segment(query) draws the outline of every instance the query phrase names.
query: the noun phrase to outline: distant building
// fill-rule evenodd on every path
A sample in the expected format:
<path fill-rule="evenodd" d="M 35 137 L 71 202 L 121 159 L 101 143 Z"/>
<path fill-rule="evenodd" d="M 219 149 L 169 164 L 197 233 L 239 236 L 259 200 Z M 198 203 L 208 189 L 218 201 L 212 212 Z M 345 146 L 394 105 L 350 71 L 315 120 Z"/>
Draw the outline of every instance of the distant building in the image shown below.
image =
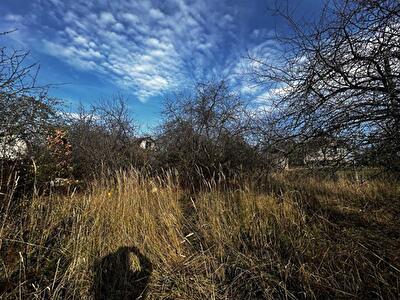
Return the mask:
<path fill-rule="evenodd" d="M 28 144 L 22 139 L 15 136 L 8 136 L 10 137 L 4 136 L 6 137 L 0 137 L 0 159 L 3 160 L 17 160 L 25 158 L 28 154 Z"/>
<path fill-rule="evenodd" d="M 271 167 L 276 170 L 289 170 L 289 160 L 287 152 L 280 147 L 274 146 L 267 150 L 267 158 Z"/>
<path fill-rule="evenodd" d="M 153 138 L 149 137 L 141 137 L 143 138 L 138 138 L 137 141 L 139 144 L 140 148 L 144 149 L 145 150 L 154 150 L 155 148 L 155 140 Z"/>
<path fill-rule="evenodd" d="M 345 146 L 338 143 L 333 142 L 325 146 L 320 147 L 315 151 L 311 153 L 306 154 L 304 158 L 304 165 L 323 164 L 329 164 L 342 161 L 343 162 L 349 161 L 350 156 L 350 152 Z"/>
<path fill-rule="evenodd" d="M 273 163 L 273 165 L 276 169 L 281 170 L 289 170 L 289 159 L 285 156 L 280 156 L 282 157 L 278 157 L 274 158 Z"/>

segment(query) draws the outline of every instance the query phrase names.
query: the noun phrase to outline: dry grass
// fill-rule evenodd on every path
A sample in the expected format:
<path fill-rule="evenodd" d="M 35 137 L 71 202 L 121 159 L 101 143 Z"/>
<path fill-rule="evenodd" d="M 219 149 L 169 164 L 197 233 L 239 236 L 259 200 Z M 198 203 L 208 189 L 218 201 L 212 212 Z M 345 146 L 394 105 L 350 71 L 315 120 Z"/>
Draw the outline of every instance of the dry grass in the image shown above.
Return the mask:
<path fill-rule="evenodd" d="M 254 188 L 221 189 L 213 183 L 196 195 L 183 192 L 169 175 L 164 180 L 146 178 L 134 171 L 119 173 L 115 180 L 102 180 L 93 184 L 90 192 L 66 196 L 36 197 L 26 200 L 17 208 L 12 206 L 2 217 L 0 264 L 0 298 L 5 299 L 114 299 L 121 299 L 136 296 L 152 299 L 225 299 L 326 298 L 400 298 L 400 188 L 398 183 L 378 180 L 355 184 L 346 179 L 334 180 L 294 177 L 287 174 L 274 175 L 266 181 L 267 191 Z M 111 274 L 113 279 L 106 278 Z"/>

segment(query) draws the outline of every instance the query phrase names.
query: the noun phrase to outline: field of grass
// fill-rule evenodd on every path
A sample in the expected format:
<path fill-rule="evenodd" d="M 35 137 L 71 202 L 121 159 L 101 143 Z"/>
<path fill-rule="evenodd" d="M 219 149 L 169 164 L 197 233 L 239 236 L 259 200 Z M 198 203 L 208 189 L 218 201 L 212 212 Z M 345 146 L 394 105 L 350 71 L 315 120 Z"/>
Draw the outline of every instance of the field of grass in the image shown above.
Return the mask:
<path fill-rule="evenodd" d="M 232 299 L 284 299 L 325 298 L 400 299 L 400 185 L 396 181 L 377 179 L 361 182 L 353 182 L 348 179 L 331 180 L 297 174 L 274 174 L 259 184 L 237 184 L 227 189 L 214 182 L 205 183 L 202 191 L 195 193 L 184 192 L 170 175 L 160 179 L 148 178 L 134 171 L 119 174 L 112 180 L 100 180 L 92 184 L 90 191 L 65 195 L 39 196 L 24 200 L 16 207 L 10 195 L 5 198 L 0 223 L 0 299 Z"/>

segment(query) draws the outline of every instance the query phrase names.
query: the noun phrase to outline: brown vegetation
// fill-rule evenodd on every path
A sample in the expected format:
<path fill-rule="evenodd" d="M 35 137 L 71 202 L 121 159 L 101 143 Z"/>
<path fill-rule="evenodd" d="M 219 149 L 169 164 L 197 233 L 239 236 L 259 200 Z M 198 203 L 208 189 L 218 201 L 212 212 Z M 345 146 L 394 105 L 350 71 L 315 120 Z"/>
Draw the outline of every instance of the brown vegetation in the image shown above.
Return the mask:
<path fill-rule="evenodd" d="M 17 298 L 60 299 L 71 298 L 120 299 L 141 295 L 151 299 L 211 299 L 334 298 L 399 298 L 400 259 L 399 212 L 400 187 L 398 183 L 387 180 L 372 180 L 362 183 L 343 178 L 335 181 L 313 177 L 306 178 L 301 172 L 276 174 L 263 181 L 262 189 L 243 184 L 236 189 L 224 189 L 214 182 L 205 183 L 201 192 L 187 195 L 175 182 L 176 178 L 170 174 L 161 178 L 149 179 L 135 171 L 119 172 L 113 180 L 101 180 L 93 183 L 90 192 L 61 196 L 37 197 L 23 201 L 19 207 L 10 206 L 2 215 L 1 232 L 0 294 L 3 299 Z M 121 277 L 113 281 L 101 280 L 110 273 Z"/>
<path fill-rule="evenodd" d="M 358 298 L 400 299 L 400 172 L 400 56 L 398 27 L 400 4 L 395 0 L 341 0 L 324 12 L 317 26 L 302 26 L 278 8 L 276 12 L 287 19 L 295 36 L 280 39 L 283 57 L 271 64 L 262 58 L 253 57 L 255 80 L 271 92 L 271 105 L 263 112 L 255 101 L 244 101 L 227 81 L 219 80 L 196 85 L 188 95 L 181 94 L 165 103 L 163 119 L 155 135 L 156 145 L 147 149 L 139 147 L 138 130 L 123 96 L 88 107 L 82 107 L 75 114 L 61 113 L 58 101 L 48 96 L 46 87 L 36 86 L 37 66 L 26 64 L 28 53 L 0 47 L 0 299 L 253 299 Z M 318 158 L 322 148 L 323 160 L 314 159 L 316 170 L 304 163 L 310 155 Z M 278 172 L 289 165 L 298 169 Z M 374 172 L 375 176 L 365 176 L 365 170 Z M 358 169 L 365 169 L 361 179 Z"/>

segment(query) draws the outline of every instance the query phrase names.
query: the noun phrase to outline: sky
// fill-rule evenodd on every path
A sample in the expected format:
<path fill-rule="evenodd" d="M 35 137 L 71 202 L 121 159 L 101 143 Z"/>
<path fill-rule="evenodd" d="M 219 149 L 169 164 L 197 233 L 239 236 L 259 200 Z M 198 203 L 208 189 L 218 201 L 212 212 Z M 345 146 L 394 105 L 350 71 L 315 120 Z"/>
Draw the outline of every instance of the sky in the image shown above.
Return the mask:
<path fill-rule="evenodd" d="M 0 37 L 0 46 L 30 51 L 29 61 L 40 64 L 39 84 L 52 84 L 50 95 L 65 100 L 67 110 L 73 112 L 79 103 L 86 105 L 120 94 L 126 96 L 132 115 L 144 130 L 149 130 L 159 123 L 163 99 L 189 89 L 195 82 L 213 79 L 226 79 L 230 86 L 246 97 L 262 102 L 268 92 L 265 88 L 254 84 L 249 76 L 249 63 L 246 57 L 248 53 L 272 60 L 280 56 L 282 49 L 275 39 L 275 32 L 285 34 L 287 27 L 285 21 L 272 15 L 270 9 L 275 3 L 284 2 L 277 0 L 213 0 L 135 0 L 0 0 L 0 32 L 18 29 L 12 33 Z M 322 7 L 322 0 L 288 0 L 289 4 L 298 18 L 306 21 L 314 19 Z"/>

